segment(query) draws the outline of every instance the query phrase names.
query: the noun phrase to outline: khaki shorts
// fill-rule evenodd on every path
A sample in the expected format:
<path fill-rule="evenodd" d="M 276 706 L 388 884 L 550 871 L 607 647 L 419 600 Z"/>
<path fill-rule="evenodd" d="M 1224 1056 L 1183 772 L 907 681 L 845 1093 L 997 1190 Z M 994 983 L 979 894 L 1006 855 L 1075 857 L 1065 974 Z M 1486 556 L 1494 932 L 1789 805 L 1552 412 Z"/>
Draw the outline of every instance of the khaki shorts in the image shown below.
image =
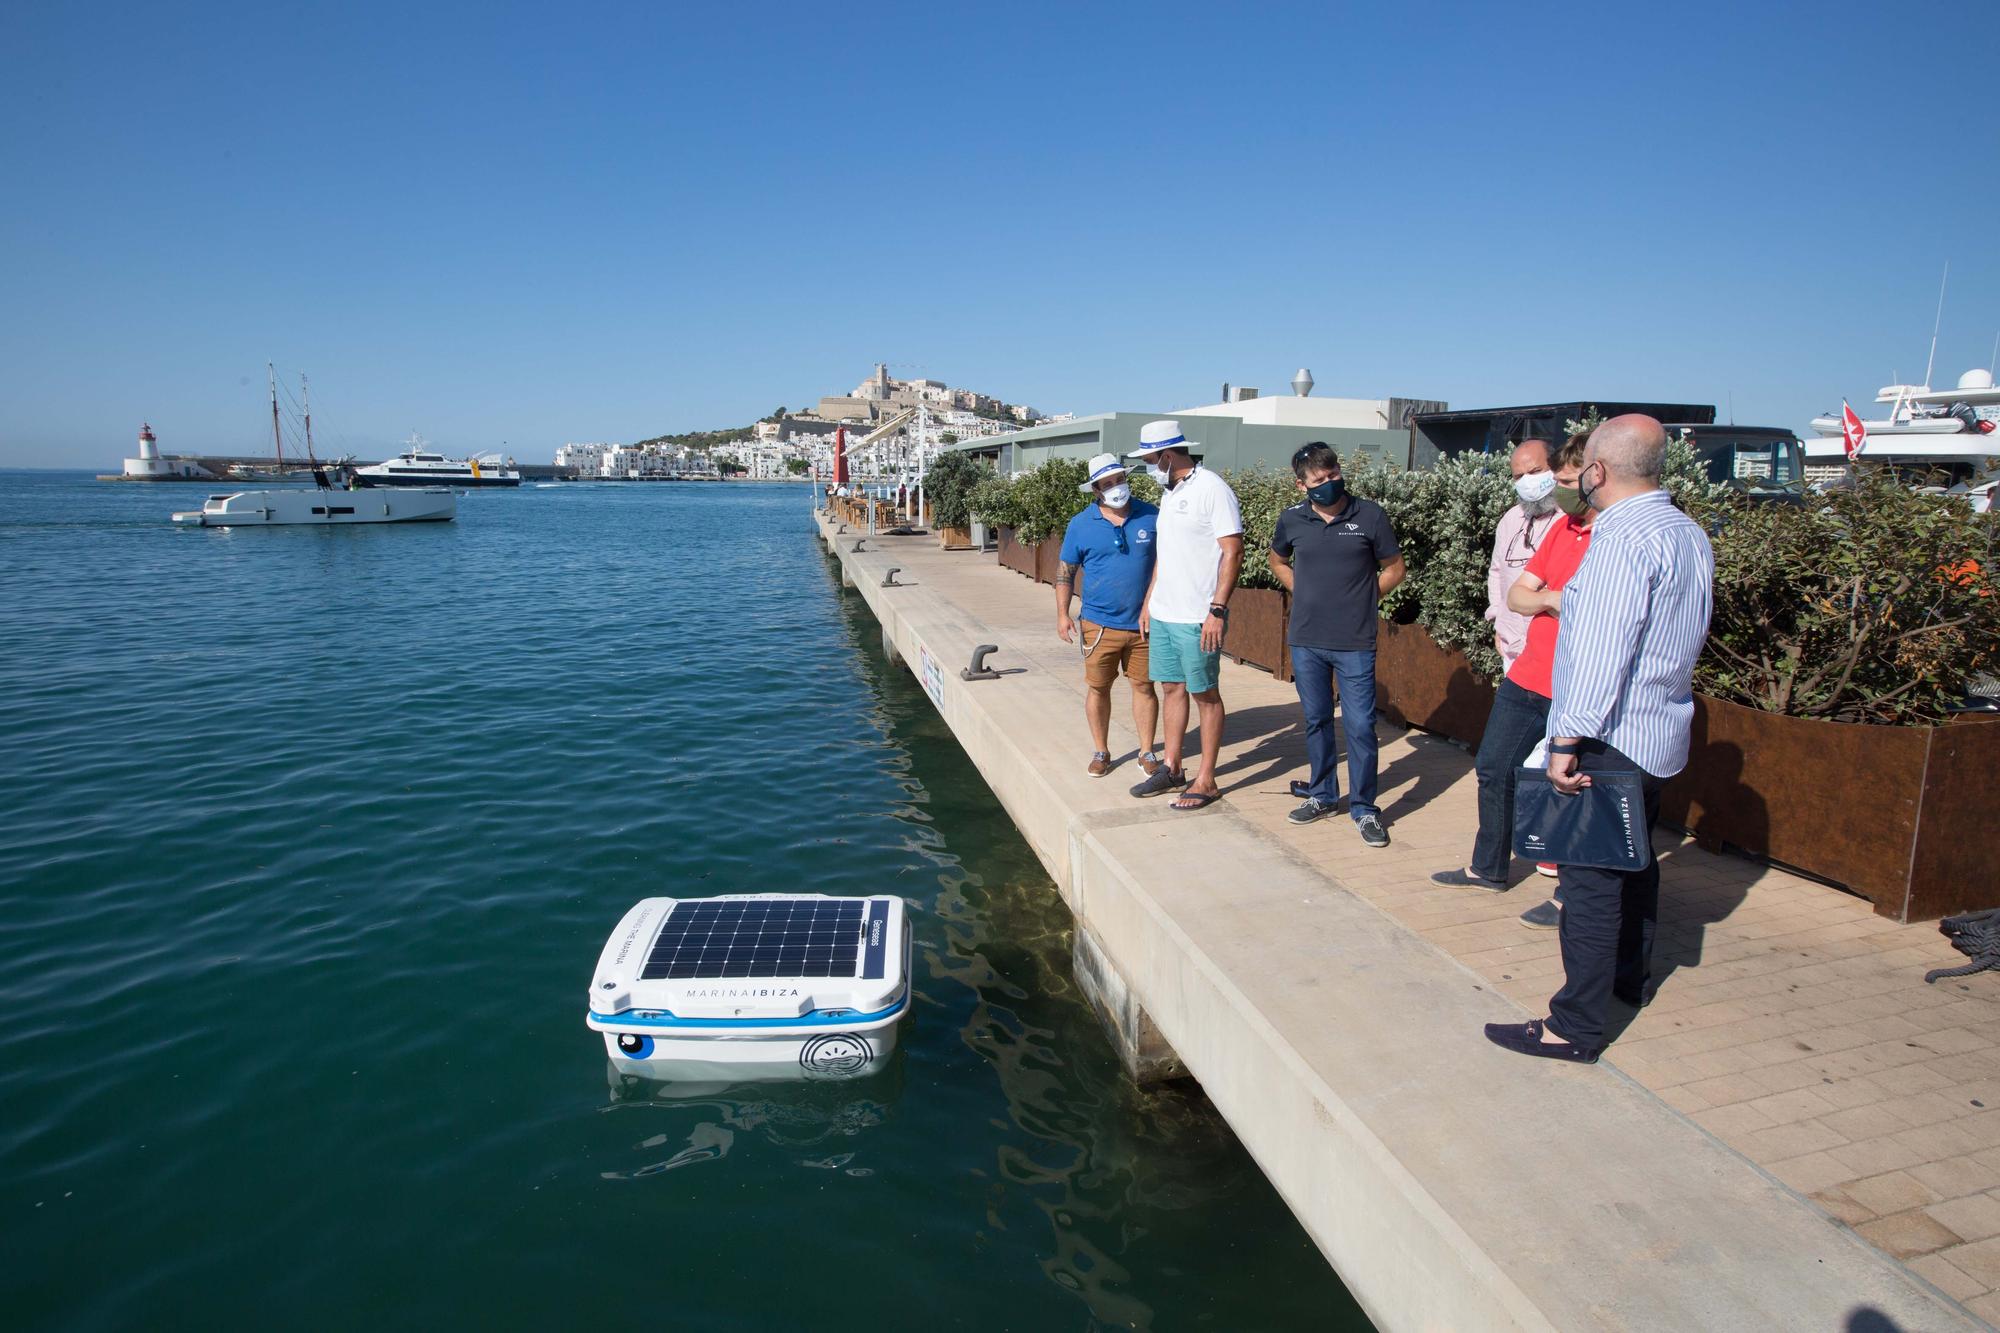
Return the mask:
<path fill-rule="evenodd" d="M 1083 644 L 1090 648 L 1084 660 L 1084 672 L 1087 685 L 1095 689 L 1109 689 L 1122 667 L 1127 679 L 1136 684 L 1150 684 L 1148 642 L 1138 631 L 1105 628 L 1087 620 L 1078 620 L 1078 630 Z"/>

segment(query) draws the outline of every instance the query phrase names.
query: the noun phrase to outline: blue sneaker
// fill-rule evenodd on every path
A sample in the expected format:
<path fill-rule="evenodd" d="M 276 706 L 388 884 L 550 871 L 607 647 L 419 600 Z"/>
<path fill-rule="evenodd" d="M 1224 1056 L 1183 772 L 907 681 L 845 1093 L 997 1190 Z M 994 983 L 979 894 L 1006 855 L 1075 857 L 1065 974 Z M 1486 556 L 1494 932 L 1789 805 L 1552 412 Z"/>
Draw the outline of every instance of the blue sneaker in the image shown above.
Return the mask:
<path fill-rule="evenodd" d="M 1327 803 L 1308 796 L 1303 803 L 1290 812 L 1287 817 L 1289 822 L 1296 825 L 1306 825 L 1334 812 L 1338 809 L 1338 802 Z"/>

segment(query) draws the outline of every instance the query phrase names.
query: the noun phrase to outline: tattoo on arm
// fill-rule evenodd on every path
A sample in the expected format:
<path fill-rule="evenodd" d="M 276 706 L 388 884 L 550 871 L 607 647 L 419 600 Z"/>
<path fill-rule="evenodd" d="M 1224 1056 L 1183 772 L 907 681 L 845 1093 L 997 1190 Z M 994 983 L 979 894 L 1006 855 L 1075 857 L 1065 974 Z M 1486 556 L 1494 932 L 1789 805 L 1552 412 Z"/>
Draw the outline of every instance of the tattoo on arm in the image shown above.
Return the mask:
<path fill-rule="evenodd" d="M 1056 586 L 1070 586 L 1077 566 L 1068 562 L 1059 562 L 1058 569 L 1054 581 Z"/>

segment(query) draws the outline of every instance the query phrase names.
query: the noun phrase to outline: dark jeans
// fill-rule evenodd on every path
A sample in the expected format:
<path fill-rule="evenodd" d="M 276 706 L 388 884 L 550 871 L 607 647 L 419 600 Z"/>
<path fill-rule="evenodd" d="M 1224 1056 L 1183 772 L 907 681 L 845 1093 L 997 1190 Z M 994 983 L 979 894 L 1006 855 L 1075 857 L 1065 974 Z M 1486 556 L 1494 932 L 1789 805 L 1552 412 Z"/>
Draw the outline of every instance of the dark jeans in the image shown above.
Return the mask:
<path fill-rule="evenodd" d="M 1559 888 L 1562 904 L 1560 942 L 1566 982 L 1550 1001 L 1551 1024 L 1562 1038 L 1581 1047 L 1602 1048 L 1609 1002 L 1614 993 L 1634 1003 L 1643 999 L 1648 984 L 1659 897 L 1659 870 L 1656 858 L 1644 870 L 1632 873 L 1565 865 L 1560 869 Z M 1646 772 L 1617 750 L 1599 742 L 1585 741 L 1579 758 L 1582 772 L 1618 771 L 1639 772 L 1644 798 L 1647 841 L 1657 820 L 1663 779 Z"/>
<path fill-rule="evenodd" d="M 1378 745 L 1375 732 L 1376 650 L 1340 651 L 1293 645 L 1290 649 L 1296 687 L 1303 707 L 1310 764 L 1310 794 L 1325 805 L 1338 802 L 1337 750 L 1334 735 L 1334 683 L 1338 681 L 1342 732 L 1346 740 L 1351 817 L 1358 821 L 1365 815 L 1378 814 Z"/>
<path fill-rule="evenodd" d="M 1478 788 L 1478 826 L 1470 869 L 1484 878 L 1506 883 L 1511 869 L 1516 775 L 1521 765 L 1544 735 L 1551 700 L 1504 679 L 1496 690 L 1493 707 L 1483 732 L 1475 764 Z"/>

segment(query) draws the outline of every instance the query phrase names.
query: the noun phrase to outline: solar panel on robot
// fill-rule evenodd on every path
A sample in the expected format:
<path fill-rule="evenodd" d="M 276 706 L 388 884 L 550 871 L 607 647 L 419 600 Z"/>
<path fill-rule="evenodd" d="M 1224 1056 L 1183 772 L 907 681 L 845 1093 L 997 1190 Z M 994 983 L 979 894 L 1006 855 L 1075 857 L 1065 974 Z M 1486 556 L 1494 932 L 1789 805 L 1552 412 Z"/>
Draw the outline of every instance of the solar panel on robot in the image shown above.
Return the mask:
<path fill-rule="evenodd" d="M 603 948 L 591 987 L 587 1026 L 604 1033 L 611 1058 L 633 1064 L 697 1061 L 752 1065 L 789 1065 L 810 1073 L 857 1073 L 873 1067 L 894 1048 L 897 1022 L 908 1009 L 910 936 L 904 902 L 898 897 L 839 898 L 822 895 L 756 894 L 695 899 L 647 898 L 628 911 Z"/>

